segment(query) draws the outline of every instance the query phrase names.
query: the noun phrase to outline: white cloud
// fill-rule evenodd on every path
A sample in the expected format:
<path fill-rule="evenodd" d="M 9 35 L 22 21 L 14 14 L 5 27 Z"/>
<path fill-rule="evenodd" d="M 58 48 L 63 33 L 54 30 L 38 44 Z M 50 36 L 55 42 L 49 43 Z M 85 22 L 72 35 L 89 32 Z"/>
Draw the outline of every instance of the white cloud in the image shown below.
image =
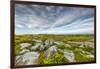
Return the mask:
<path fill-rule="evenodd" d="M 16 27 L 20 28 L 24 28 L 24 26 L 20 24 L 17 24 Z"/>
<path fill-rule="evenodd" d="M 16 27 L 15 32 L 18 33 L 24 33 L 22 34 L 29 33 L 45 33 L 60 34 L 67 33 L 65 34 L 73 33 L 71 34 L 76 33 L 90 33 L 94 31 L 92 31 L 93 29 L 94 17 L 92 16 L 93 14 L 93 10 L 92 8 L 92 12 L 90 8 L 86 8 L 88 9 L 85 8 L 79 8 L 71 7 L 73 8 L 69 7 L 71 8 L 67 7 L 69 8 L 65 7 L 67 8 L 63 7 L 65 8 L 61 7 L 55 7 L 58 8 L 56 11 L 54 6 L 45 6 L 47 7 L 43 6 L 35 5 L 30 5 L 30 7 L 27 5 L 16 5 L 15 18 L 15 25 Z M 22 31 L 23 29 L 24 31 L 24 32 Z M 51 12 L 54 11 L 56 12 Z M 20 30 L 21 28 L 21 32 Z"/>

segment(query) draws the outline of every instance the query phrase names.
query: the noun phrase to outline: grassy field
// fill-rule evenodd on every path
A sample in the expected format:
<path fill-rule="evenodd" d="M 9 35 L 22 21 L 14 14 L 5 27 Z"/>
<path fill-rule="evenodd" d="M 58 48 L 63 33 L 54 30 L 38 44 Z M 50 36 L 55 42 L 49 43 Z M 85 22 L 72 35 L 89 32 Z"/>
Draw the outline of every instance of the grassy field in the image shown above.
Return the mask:
<path fill-rule="evenodd" d="M 37 40 L 41 39 L 40 40 L 52 39 L 56 41 L 61 41 L 65 42 L 70 41 L 81 41 L 79 42 L 84 41 L 91 41 L 89 40 L 93 41 L 93 35 L 51 35 L 43 34 L 45 35 L 40 34 L 38 35 L 15 35 L 15 41 L 16 43 L 23 42 L 27 42 L 28 41 L 29 42 L 33 40 L 31 39 L 39 39 Z"/>
<path fill-rule="evenodd" d="M 20 55 L 20 53 L 22 50 L 20 44 L 23 43 L 30 43 L 31 45 L 28 49 L 31 51 L 30 47 L 35 45 L 37 43 L 32 40 L 39 40 L 44 41 L 48 40 L 57 41 L 63 42 L 65 44 L 61 44 L 56 47 L 59 49 L 60 49 L 59 51 L 58 49 L 58 52 L 55 53 L 50 57 L 48 59 L 46 58 L 44 53 L 46 52 L 47 48 L 42 51 L 39 51 L 40 55 L 37 62 L 39 64 L 57 64 L 64 63 L 68 63 L 68 59 L 67 61 L 66 58 L 65 59 L 64 54 L 62 51 L 64 51 L 67 50 L 71 50 L 75 55 L 75 60 L 76 64 L 78 62 L 90 62 L 94 61 L 94 57 L 89 57 L 87 56 L 92 55 L 94 56 L 94 48 L 93 48 L 89 46 L 85 46 L 81 48 L 81 46 L 80 48 L 81 42 L 85 42 L 94 43 L 94 39 L 93 35 L 86 34 L 82 35 L 81 34 L 77 35 L 53 35 L 43 34 L 40 34 L 36 35 L 15 35 L 15 54 L 16 56 Z M 68 45 L 72 46 L 70 47 L 66 46 Z M 63 50 L 61 51 L 60 50 Z"/>

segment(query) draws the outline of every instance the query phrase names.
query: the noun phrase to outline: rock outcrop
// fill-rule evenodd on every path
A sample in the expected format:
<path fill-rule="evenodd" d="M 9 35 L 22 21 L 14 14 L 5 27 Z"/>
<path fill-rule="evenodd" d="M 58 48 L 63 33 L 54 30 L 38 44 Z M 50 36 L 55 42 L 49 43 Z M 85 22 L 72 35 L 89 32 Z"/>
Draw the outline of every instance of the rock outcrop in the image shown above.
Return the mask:
<path fill-rule="evenodd" d="M 32 45 L 29 43 L 22 43 L 20 44 L 21 48 L 22 49 L 27 48 Z"/>
<path fill-rule="evenodd" d="M 71 51 L 66 51 L 68 50 L 64 51 L 64 55 L 66 59 L 70 62 L 75 62 L 75 56 L 73 52 Z"/>
<path fill-rule="evenodd" d="M 51 46 L 50 49 L 49 47 L 45 53 L 47 58 L 51 56 L 55 53 L 57 52 L 57 47 L 55 46 Z"/>
<path fill-rule="evenodd" d="M 46 58 L 47 60 L 51 58 L 48 58 L 54 55 L 54 54 L 59 52 L 63 54 L 60 55 L 63 55 L 66 60 L 66 61 L 71 63 L 72 62 L 77 62 L 77 60 L 75 58 L 77 57 L 76 54 L 79 55 L 81 54 L 83 56 L 84 54 L 86 58 L 94 58 L 94 56 L 92 52 L 91 54 L 92 50 L 91 52 L 85 50 L 87 49 L 84 48 L 88 48 L 86 47 L 90 48 L 91 51 L 91 48 L 94 48 L 94 44 L 89 42 L 73 42 L 65 43 L 60 41 L 48 40 L 43 40 L 45 41 L 39 40 L 33 40 L 33 42 L 36 42 L 32 45 L 31 43 L 20 43 L 21 50 L 19 54 L 17 55 L 16 56 L 16 65 L 31 65 L 38 64 L 39 57 L 41 57 L 40 53 L 41 55 L 41 51 L 45 56 L 45 57 L 42 56 L 43 58 L 41 59 Z M 55 56 L 57 57 L 59 57 L 59 53 L 58 55 Z M 74 52 L 79 52 L 79 54 L 78 54 Z M 71 43 L 75 45 L 73 45 L 69 44 Z M 50 63 L 50 60 L 49 61 Z"/>
<path fill-rule="evenodd" d="M 37 52 L 28 52 L 24 54 L 19 56 L 16 56 L 16 65 L 30 65 L 37 64 L 37 61 L 40 54 Z"/>

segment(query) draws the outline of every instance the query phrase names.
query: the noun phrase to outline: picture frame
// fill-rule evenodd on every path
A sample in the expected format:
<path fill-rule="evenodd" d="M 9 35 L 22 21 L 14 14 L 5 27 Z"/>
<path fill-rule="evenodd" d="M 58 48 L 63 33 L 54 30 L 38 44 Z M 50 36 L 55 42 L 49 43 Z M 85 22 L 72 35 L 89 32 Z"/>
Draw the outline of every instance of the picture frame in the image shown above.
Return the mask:
<path fill-rule="evenodd" d="M 36 67 L 51 66 L 67 65 L 71 65 L 82 64 L 87 64 L 96 63 L 96 6 L 94 5 L 85 5 L 75 4 L 71 4 L 57 3 L 42 2 L 27 1 L 11 1 L 11 60 L 10 58 L 11 62 L 10 64 L 11 66 L 9 67 L 14 68 L 21 68 Z M 16 7 L 17 4 L 22 5 L 26 5 L 26 6 L 31 5 L 40 6 L 40 9 L 42 5 L 43 7 L 47 6 L 62 7 L 68 8 L 67 7 L 73 8 L 74 7 L 76 8 L 74 10 L 78 8 L 84 8 L 91 9 L 92 7 L 93 15 L 90 10 L 90 14 L 91 12 L 90 17 L 91 17 L 94 19 L 92 20 L 93 24 L 93 44 L 94 42 L 93 55 L 92 54 L 93 58 L 94 56 L 93 61 L 84 61 L 82 62 L 78 61 L 80 62 L 75 62 L 61 63 L 57 62 L 59 63 L 55 63 L 53 64 L 54 63 L 47 64 L 43 63 L 45 64 L 34 64 L 28 65 L 23 63 L 23 65 L 20 65 L 20 63 L 17 67 L 16 62 L 17 62 L 15 58 L 16 58 L 16 54 L 15 53 L 16 49 L 15 48 L 16 46 L 15 41 L 16 43 L 15 39 L 16 40 L 15 36 L 16 34 L 16 30 L 15 32 L 16 28 L 15 20 L 17 24 L 17 20 L 15 19 L 17 19 L 15 15 L 16 14 L 18 14 L 18 13 L 17 10 L 18 9 L 19 7 Z M 49 17 L 54 15 L 53 13 L 51 16 L 51 14 L 47 16 L 49 16 Z M 21 11 L 21 7 L 20 10 L 18 10 L 18 11 L 22 12 Z M 21 13 L 20 14 L 21 15 L 23 13 L 25 13 L 23 12 Z M 55 18 L 50 18 L 52 20 Z M 50 26 L 46 26 L 48 27 L 44 29 L 46 29 Z M 32 13 L 30 11 L 27 12 Z M 24 10 L 25 10 L 25 6 L 24 9 L 22 8 Z M 47 9 L 49 10 L 52 8 L 48 9 L 50 8 Z M 33 7 L 31 6 L 30 6 L 31 8 Z M 61 13 L 60 11 L 59 15 Z M 35 34 L 37 32 L 36 30 Z M 21 38 L 20 36 L 19 40 Z M 56 9 L 54 12 L 55 13 Z M 52 63 L 51 59 L 50 60 Z M 32 11 L 34 11 L 33 9 Z M 65 12 L 67 12 L 66 10 Z M 88 12 L 87 10 L 86 12 Z M 44 12 L 46 13 L 48 12 Z M 68 13 L 70 13 L 69 11 Z M 23 31 L 25 31 L 24 29 Z M 40 32 L 39 34 L 41 34 Z M 49 34 L 51 34 L 50 32 Z M 48 13 L 49 14 L 49 11 Z M 87 17 L 88 19 L 88 16 Z M 83 18 L 84 20 L 84 17 Z M 47 35 L 47 32 L 46 33 Z"/>

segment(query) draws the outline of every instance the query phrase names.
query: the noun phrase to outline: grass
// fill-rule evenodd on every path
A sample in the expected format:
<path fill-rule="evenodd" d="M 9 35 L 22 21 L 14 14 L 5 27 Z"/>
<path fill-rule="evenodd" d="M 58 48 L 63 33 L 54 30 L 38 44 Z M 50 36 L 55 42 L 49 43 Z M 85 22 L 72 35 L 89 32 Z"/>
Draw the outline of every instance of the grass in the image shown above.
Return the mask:
<path fill-rule="evenodd" d="M 74 50 L 75 56 L 75 58 L 77 62 L 85 62 L 92 61 L 95 60 L 91 57 L 85 57 L 90 54 L 85 53 L 82 53 L 82 49 L 77 48 L 77 49 Z M 84 50 L 83 49 L 83 51 L 84 51 Z"/>
<path fill-rule="evenodd" d="M 40 40 L 52 39 L 56 41 L 61 41 L 65 42 L 70 41 L 87 41 L 92 39 L 93 37 L 93 35 L 51 35 L 43 34 L 45 35 L 39 34 L 37 35 L 15 35 L 15 42 L 28 42 L 26 41 L 31 42 L 33 38 L 34 39 L 39 39 L 37 40 L 41 39 Z"/>
<path fill-rule="evenodd" d="M 95 59 L 91 57 L 85 57 L 89 54 L 85 53 L 82 53 L 82 50 L 86 52 L 89 52 L 90 53 L 94 51 L 94 49 L 89 47 L 80 48 L 80 46 L 79 48 L 80 44 L 70 43 L 67 45 L 66 43 L 70 42 L 68 41 L 77 42 L 83 42 L 88 41 L 92 42 L 94 41 L 93 36 L 93 35 L 86 34 L 82 35 L 78 34 L 80 35 L 51 35 L 43 34 L 45 35 L 40 34 L 38 35 L 15 35 L 15 46 L 16 44 L 15 49 L 15 55 L 19 55 L 21 51 L 22 51 L 20 47 L 20 43 L 26 43 L 24 42 L 32 44 L 29 48 L 29 50 L 31 50 L 30 47 L 35 45 L 36 43 L 36 42 L 31 40 L 35 39 L 44 41 L 49 39 L 50 40 L 63 42 L 65 44 L 58 45 L 57 48 L 63 50 L 61 51 L 66 50 L 70 50 L 74 52 L 75 56 L 76 62 L 85 62 L 92 61 Z M 68 62 L 67 58 L 66 60 L 63 53 L 58 51 L 59 52 L 54 53 L 53 55 L 48 58 L 46 57 L 45 52 L 47 49 L 46 47 L 43 51 L 39 51 L 40 55 L 38 60 L 38 64 L 55 64 L 68 63 Z"/>
<path fill-rule="evenodd" d="M 67 63 L 68 62 L 65 58 L 63 54 L 64 53 L 58 53 L 60 52 L 55 53 L 51 56 L 48 58 L 46 58 L 46 55 L 42 52 L 40 55 L 38 62 L 40 64 L 56 64 Z"/>
<path fill-rule="evenodd" d="M 15 55 L 19 55 L 21 51 L 22 51 L 20 46 L 18 45 L 16 45 L 15 48 Z"/>

